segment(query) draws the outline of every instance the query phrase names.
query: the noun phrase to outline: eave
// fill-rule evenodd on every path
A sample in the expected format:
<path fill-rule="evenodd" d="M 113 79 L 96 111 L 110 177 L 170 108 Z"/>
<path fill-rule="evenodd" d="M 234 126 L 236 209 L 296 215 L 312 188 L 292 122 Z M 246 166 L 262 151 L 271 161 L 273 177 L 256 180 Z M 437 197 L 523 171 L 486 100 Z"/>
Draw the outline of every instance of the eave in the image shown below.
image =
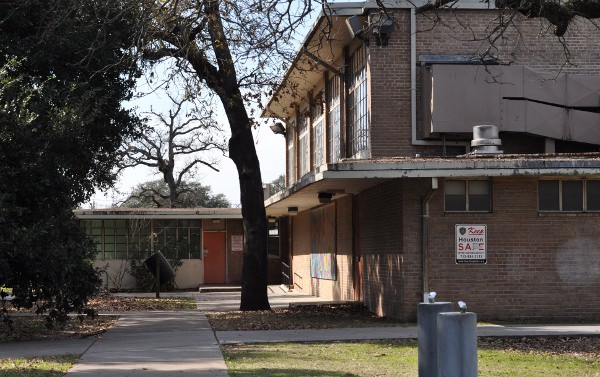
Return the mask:
<path fill-rule="evenodd" d="M 265 201 L 268 216 L 284 216 L 288 214 L 288 207 L 298 207 L 299 212 L 320 205 L 318 197 L 319 192 L 333 193 L 335 199 L 362 191 L 390 179 L 430 178 L 519 177 L 529 176 L 536 177 L 593 177 L 600 178 L 600 153 L 579 155 L 504 155 L 492 157 L 416 158 L 394 158 L 363 160 L 348 160 L 333 164 L 327 164 L 308 174 L 299 182 L 288 189 L 272 196 Z"/>

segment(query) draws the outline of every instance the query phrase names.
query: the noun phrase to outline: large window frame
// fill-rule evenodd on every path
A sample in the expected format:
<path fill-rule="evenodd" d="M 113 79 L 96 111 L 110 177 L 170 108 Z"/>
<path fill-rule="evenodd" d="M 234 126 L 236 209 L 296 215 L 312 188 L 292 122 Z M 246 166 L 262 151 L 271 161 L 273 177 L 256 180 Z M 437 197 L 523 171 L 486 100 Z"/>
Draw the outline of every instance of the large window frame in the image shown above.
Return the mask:
<path fill-rule="evenodd" d="M 309 156 L 310 158 L 309 149 L 309 124 L 310 118 L 308 112 L 308 107 L 305 110 L 301 112 L 299 117 L 298 124 L 299 124 L 298 131 L 298 155 L 299 169 L 300 177 L 309 172 L 310 165 Z"/>
<path fill-rule="evenodd" d="M 361 153 L 368 152 L 369 146 L 369 117 L 368 96 L 367 69 L 366 48 L 362 46 L 350 57 L 349 66 L 348 91 L 348 96 L 347 100 L 348 106 L 348 144 L 349 156 L 353 157 Z"/>
<path fill-rule="evenodd" d="M 176 220 L 142 219 L 98 219 L 96 220 L 81 220 L 81 225 L 86 233 L 93 241 L 97 251 L 96 259 L 100 260 L 115 259 L 145 259 L 156 251 L 175 251 L 180 259 L 202 259 L 202 219 Z"/>
<path fill-rule="evenodd" d="M 290 124 L 286 131 L 287 145 L 288 158 L 287 163 L 287 186 L 291 186 L 296 180 L 296 153 L 295 142 L 296 126 L 296 122 L 294 119 Z"/>
<path fill-rule="evenodd" d="M 542 179 L 538 181 L 538 208 L 539 212 L 567 212 L 572 213 L 595 212 L 600 212 L 600 180 L 592 179 Z"/>
<path fill-rule="evenodd" d="M 328 157 L 328 162 L 333 163 L 338 162 L 340 158 L 341 123 L 341 79 L 339 75 L 332 75 L 328 78 L 326 92 L 326 101 L 328 106 L 327 111 L 327 135 Z"/>
<path fill-rule="evenodd" d="M 492 212 L 492 187 L 491 180 L 487 179 L 449 179 L 444 181 L 444 212 L 450 212 L 463 213 L 467 212 L 488 213 Z"/>
<path fill-rule="evenodd" d="M 312 126 L 311 139 L 312 158 L 313 158 L 312 164 L 314 169 L 320 166 L 324 163 L 324 152 L 323 137 L 324 139 L 323 130 L 323 123 L 324 119 L 323 114 L 323 104 L 321 95 L 318 95 L 314 98 L 311 110 L 311 122 Z"/>

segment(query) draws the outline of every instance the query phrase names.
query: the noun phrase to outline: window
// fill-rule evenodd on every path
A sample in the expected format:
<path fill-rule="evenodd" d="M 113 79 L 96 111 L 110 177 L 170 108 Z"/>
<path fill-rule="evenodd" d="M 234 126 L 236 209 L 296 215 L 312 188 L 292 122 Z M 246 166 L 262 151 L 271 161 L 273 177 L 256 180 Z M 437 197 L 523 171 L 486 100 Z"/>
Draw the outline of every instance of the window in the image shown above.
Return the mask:
<path fill-rule="evenodd" d="M 318 95 L 312 108 L 312 145 L 313 167 L 318 167 L 323 164 L 324 149 L 323 146 L 323 108 L 320 96 Z"/>
<path fill-rule="evenodd" d="M 538 199 L 540 211 L 558 211 L 573 212 L 600 211 L 600 180 L 540 180 L 538 183 Z"/>
<path fill-rule="evenodd" d="M 368 150 L 369 126 L 368 106 L 367 97 L 366 60 L 366 53 L 364 45 L 351 56 L 349 67 L 348 100 L 348 131 L 349 155 L 354 156 L 359 152 Z"/>
<path fill-rule="evenodd" d="M 328 79 L 326 92 L 327 96 L 328 111 L 327 118 L 327 139 L 329 155 L 328 156 L 328 162 L 333 163 L 339 161 L 340 157 L 340 140 L 341 136 L 340 131 L 340 77 L 337 75 L 333 75 Z"/>
<path fill-rule="evenodd" d="M 274 256 L 279 257 L 279 231 L 278 222 L 277 221 L 273 222 L 269 222 L 268 227 L 268 242 L 267 247 L 269 256 Z"/>
<path fill-rule="evenodd" d="M 299 161 L 299 165 L 300 177 L 309 171 L 309 144 L 308 133 L 309 129 L 308 125 L 309 121 L 309 118 L 305 110 L 300 118 L 299 123 L 299 140 L 298 145 Z"/>
<path fill-rule="evenodd" d="M 295 182 L 296 178 L 296 154 L 294 144 L 294 140 L 296 127 L 296 123 L 292 122 L 286 131 L 287 145 L 288 150 L 287 169 L 287 185 L 290 186 Z"/>
<path fill-rule="evenodd" d="M 444 185 L 445 193 L 445 211 L 450 212 L 491 212 L 490 180 L 447 180 Z"/>

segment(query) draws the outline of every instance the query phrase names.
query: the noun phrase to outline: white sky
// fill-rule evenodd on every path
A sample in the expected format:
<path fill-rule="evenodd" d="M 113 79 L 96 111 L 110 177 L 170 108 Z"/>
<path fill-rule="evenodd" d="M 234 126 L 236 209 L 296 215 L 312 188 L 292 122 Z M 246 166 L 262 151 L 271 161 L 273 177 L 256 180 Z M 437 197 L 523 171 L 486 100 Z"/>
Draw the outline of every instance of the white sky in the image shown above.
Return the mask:
<path fill-rule="evenodd" d="M 263 183 L 269 183 L 285 172 L 285 138 L 281 135 L 273 134 L 267 125 L 263 124 L 253 131 L 256 149 L 260 164 Z M 114 188 L 106 192 L 97 191 L 90 203 L 83 204 L 82 208 L 90 208 L 92 204 L 95 208 L 108 208 L 117 200 L 125 199 L 134 187 L 141 183 L 153 180 L 162 179 L 162 175 L 158 173 L 158 170 L 140 166 L 141 167 L 130 168 L 122 172 Z M 219 158 L 218 173 L 206 167 L 201 167 L 195 180 L 203 185 L 212 187 L 212 194 L 223 193 L 234 207 L 240 204 L 239 182 L 236 168 L 232 160 L 225 156 Z M 168 111 L 169 100 L 161 97 L 159 91 L 134 101 L 128 106 L 136 106 L 139 113 L 149 111 L 152 105 L 153 111 Z M 229 134 L 229 126 L 224 118 L 222 124 L 228 136 Z"/>
<path fill-rule="evenodd" d="M 253 132 L 255 143 L 260 164 L 263 183 L 269 183 L 285 172 L 285 139 L 283 135 L 274 135 L 267 125 L 263 124 Z M 161 175 L 157 174 L 157 169 L 153 170 L 146 167 L 129 168 L 122 173 L 113 189 L 106 192 L 96 192 L 90 203 L 83 204 L 82 208 L 89 208 L 93 205 L 96 209 L 109 207 L 117 200 L 123 200 L 130 191 L 138 184 L 152 180 L 162 179 Z M 240 206 L 239 182 L 235 165 L 227 156 L 220 157 L 219 172 L 215 172 L 205 167 L 200 169 L 195 180 L 203 185 L 211 187 L 213 194 L 223 193 L 233 206 Z M 166 96 L 160 97 L 160 90 L 153 93 L 131 103 L 127 106 L 136 106 L 139 113 L 149 112 L 151 105 L 154 111 L 168 111 L 170 102 Z M 301 41 L 312 25 L 320 9 L 316 8 L 302 27 L 298 28 L 298 36 Z M 138 92 L 147 93 L 151 91 L 145 82 L 139 83 Z M 228 133 L 229 126 L 225 119 L 221 123 Z"/>

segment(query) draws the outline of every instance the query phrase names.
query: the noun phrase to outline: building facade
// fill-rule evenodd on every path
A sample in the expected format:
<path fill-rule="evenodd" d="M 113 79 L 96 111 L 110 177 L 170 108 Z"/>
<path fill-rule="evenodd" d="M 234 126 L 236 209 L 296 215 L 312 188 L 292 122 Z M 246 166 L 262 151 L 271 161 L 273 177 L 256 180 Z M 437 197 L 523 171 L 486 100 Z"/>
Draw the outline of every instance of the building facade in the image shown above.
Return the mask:
<path fill-rule="evenodd" d="M 98 252 L 94 265 L 107 271 L 101 277 L 110 289 L 128 290 L 136 288 L 136 282 L 130 271 L 131 261 L 135 261 L 139 264 L 159 250 L 168 258 L 176 257 L 183 262 L 176 270 L 175 287 L 179 289 L 197 289 L 200 285 L 215 284 L 242 284 L 243 248 L 244 239 L 241 210 L 237 208 L 187 208 L 183 209 L 145 208 L 128 209 L 113 208 L 109 209 L 80 209 L 75 212 L 86 232 L 93 240 Z M 269 282 L 278 284 L 281 279 L 277 227 L 273 223 L 269 245 Z"/>
<path fill-rule="evenodd" d="M 391 1 L 384 13 L 372 2 L 335 4 L 317 20 L 262 116 L 285 124 L 286 189 L 266 200 L 267 214 L 279 218 L 282 261 L 290 264 L 289 283 L 294 289 L 336 300 L 361 300 L 377 314 L 408 320 L 416 319 L 416 306 L 429 291 L 437 291 L 439 300 L 468 302 L 469 308 L 484 318 L 558 317 L 565 318 L 597 318 L 600 314 L 600 300 L 594 292 L 600 288 L 600 118 L 600 34 L 595 26 L 579 19 L 562 42 L 540 28 L 540 22 L 513 15 L 510 22 L 494 30 L 509 15 L 478 2 L 460 1 L 455 9 L 444 9 L 428 14 L 417 14 L 411 4 Z"/>

